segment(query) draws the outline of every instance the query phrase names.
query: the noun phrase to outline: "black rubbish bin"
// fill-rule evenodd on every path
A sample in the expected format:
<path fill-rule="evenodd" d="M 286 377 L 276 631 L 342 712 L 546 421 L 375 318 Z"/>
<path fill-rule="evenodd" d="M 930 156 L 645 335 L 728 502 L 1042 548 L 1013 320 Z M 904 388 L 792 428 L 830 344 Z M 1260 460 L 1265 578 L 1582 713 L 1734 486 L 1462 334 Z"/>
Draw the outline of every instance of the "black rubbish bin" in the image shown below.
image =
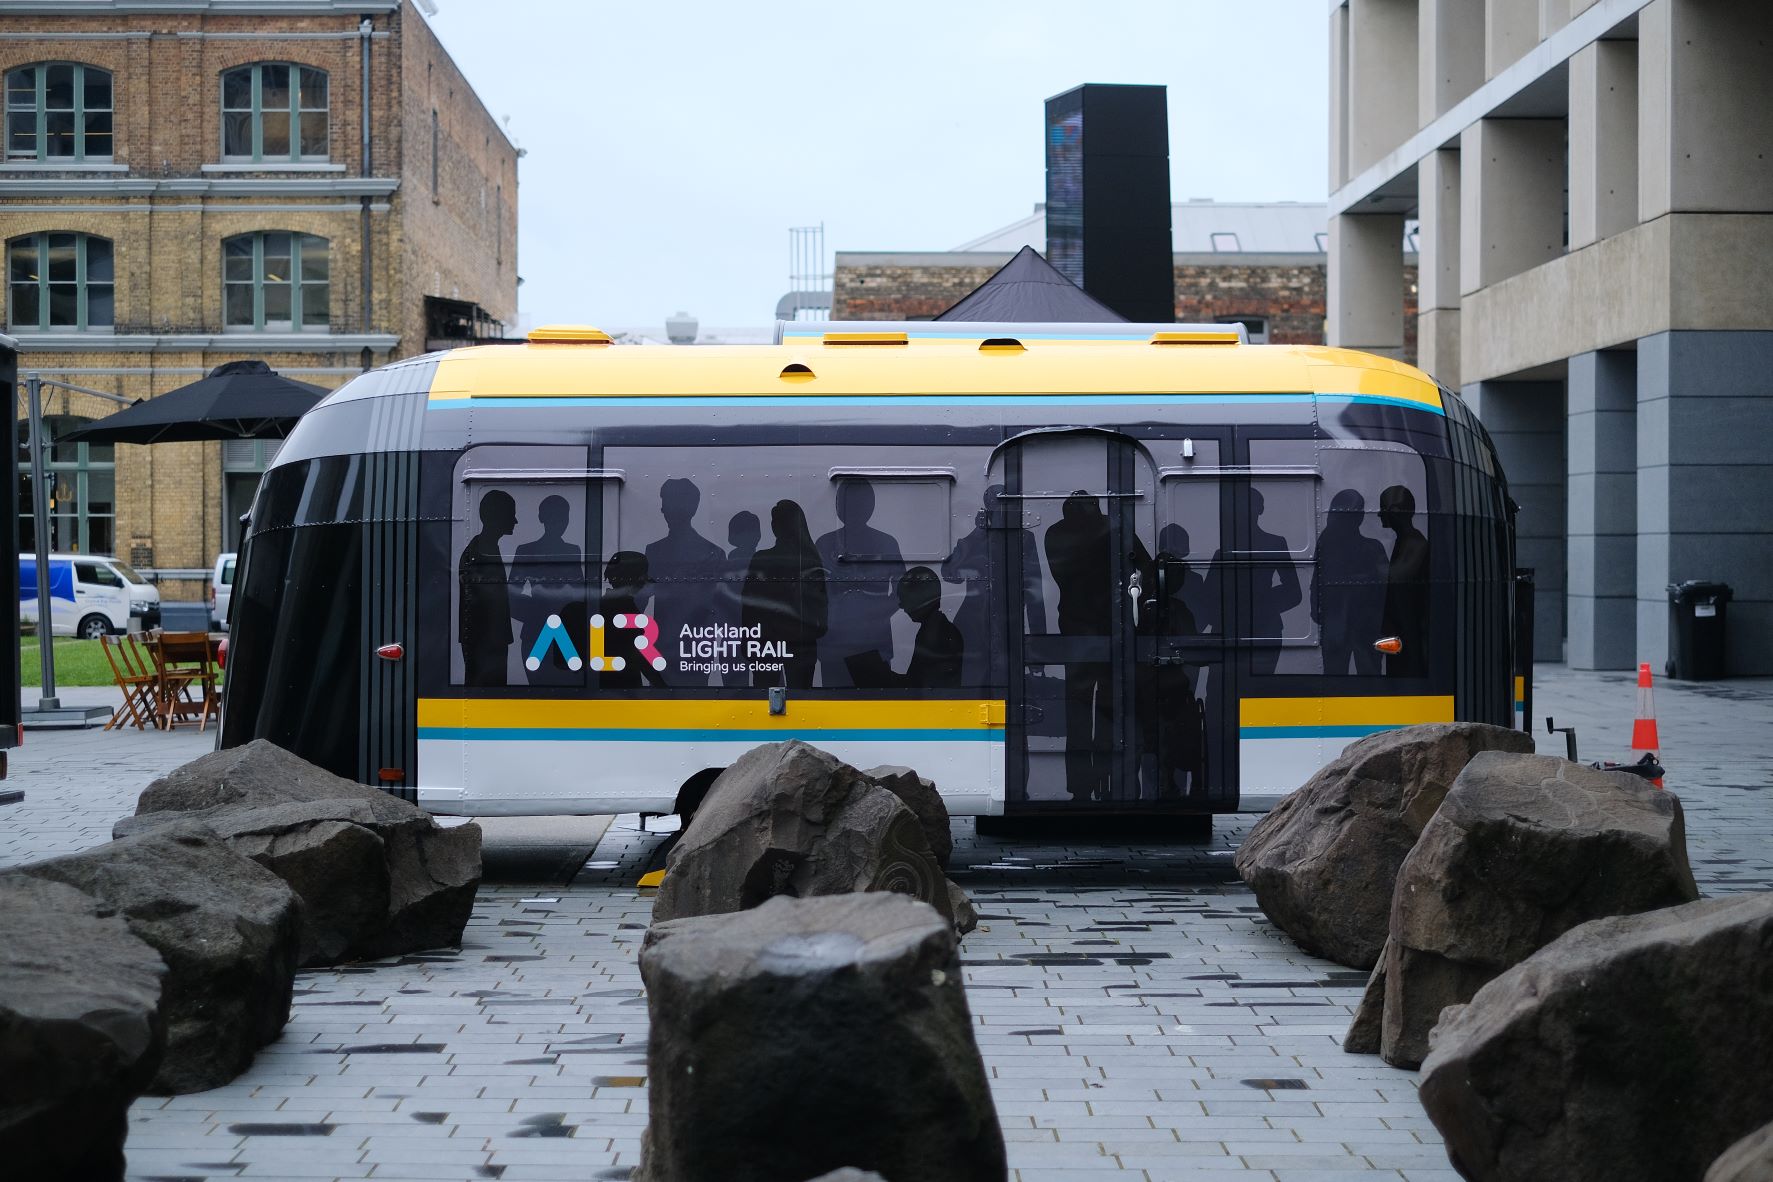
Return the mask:
<path fill-rule="evenodd" d="M 1709 680 L 1723 678 L 1726 672 L 1726 630 L 1727 606 L 1734 593 L 1727 584 L 1694 580 L 1668 586 L 1670 606 L 1669 651 L 1666 673 L 1674 679 Z"/>

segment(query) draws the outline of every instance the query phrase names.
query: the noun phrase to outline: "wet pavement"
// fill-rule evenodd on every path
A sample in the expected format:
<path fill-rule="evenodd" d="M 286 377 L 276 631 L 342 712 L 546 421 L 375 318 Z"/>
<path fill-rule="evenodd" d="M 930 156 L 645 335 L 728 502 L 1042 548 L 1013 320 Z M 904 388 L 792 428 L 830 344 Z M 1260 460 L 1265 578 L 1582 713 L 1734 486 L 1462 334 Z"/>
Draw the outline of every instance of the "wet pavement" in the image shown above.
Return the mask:
<path fill-rule="evenodd" d="M 1255 817 L 1220 818 L 1209 841 L 1194 844 L 1154 837 L 1062 841 L 979 837 L 970 821 L 956 821 L 955 876 L 973 896 L 983 922 L 961 948 L 972 1009 L 1017 1182 L 1236 1176 L 1239 1180 L 1454 1179 L 1439 1140 L 1414 1097 L 1415 1075 L 1339 1049 L 1366 976 L 1301 953 L 1267 923 L 1232 868 L 1231 855 Z M 635 961 L 652 901 L 632 884 L 662 837 L 625 816 L 614 820 L 571 885 L 485 884 L 462 949 L 301 974 L 291 1024 L 235 1084 L 199 1095 L 137 1102 L 128 1146 L 131 1178 L 623 1179 L 633 1167 L 646 1117 L 646 1011 Z M 1773 680 L 1657 687 L 1669 783 L 1685 803 L 1693 868 L 1705 894 L 1773 889 L 1773 762 L 1764 749 L 1773 713 Z M 177 735 L 50 739 L 42 766 L 14 773 L 29 790 L 27 806 L 0 806 L 0 865 L 101 839 L 153 771 L 206 750 Z M 1636 694 L 1630 675 L 1541 671 L 1540 748 L 1562 753 L 1562 737 L 1545 741 L 1543 714 L 1577 727 L 1584 758 L 1625 757 Z M 550 856 L 531 850 L 512 864 L 551 866 Z M 140 740 L 188 742 L 184 752 Z"/>

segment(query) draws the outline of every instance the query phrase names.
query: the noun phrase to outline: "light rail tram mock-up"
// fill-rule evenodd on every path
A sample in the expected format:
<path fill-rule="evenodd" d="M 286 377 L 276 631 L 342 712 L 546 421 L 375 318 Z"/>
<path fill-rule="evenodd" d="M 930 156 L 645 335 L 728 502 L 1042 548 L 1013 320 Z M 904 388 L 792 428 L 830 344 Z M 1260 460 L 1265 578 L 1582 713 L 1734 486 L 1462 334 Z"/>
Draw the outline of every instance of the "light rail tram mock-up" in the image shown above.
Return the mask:
<path fill-rule="evenodd" d="M 1407 364 L 1331 347 L 1246 345 L 1238 326 L 969 324 L 783 323 L 774 346 L 620 347 L 596 329 L 540 328 L 524 344 L 471 347 L 400 361 L 351 380 L 302 419 L 262 480 L 236 577 L 222 746 L 264 737 L 321 766 L 449 815 L 520 815 L 690 812 L 720 770 L 756 744 L 799 737 L 859 767 L 906 764 L 937 783 L 953 813 L 1220 813 L 1296 787 L 1356 737 L 1407 724 L 1459 720 L 1517 724 L 1513 507 L 1489 437 L 1456 396 Z"/>

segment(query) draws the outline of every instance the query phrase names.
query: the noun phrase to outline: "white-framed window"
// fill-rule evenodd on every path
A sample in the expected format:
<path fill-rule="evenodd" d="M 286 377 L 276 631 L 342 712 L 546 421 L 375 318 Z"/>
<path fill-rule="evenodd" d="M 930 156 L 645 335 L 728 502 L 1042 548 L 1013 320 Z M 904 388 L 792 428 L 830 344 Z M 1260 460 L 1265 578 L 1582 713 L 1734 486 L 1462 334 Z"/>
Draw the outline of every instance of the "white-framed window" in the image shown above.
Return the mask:
<path fill-rule="evenodd" d="M 6 143 L 5 158 L 8 162 L 109 161 L 113 154 L 114 99 L 111 71 L 67 61 L 25 65 L 5 73 Z"/>
<path fill-rule="evenodd" d="M 1241 315 L 1233 314 L 1216 317 L 1216 322 L 1222 324 L 1240 324 L 1245 327 L 1249 344 L 1267 344 L 1269 340 L 1268 320 L 1265 316 L 1255 315 Z"/>
<path fill-rule="evenodd" d="M 227 162 L 287 162 L 324 161 L 328 159 L 329 90 L 327 72 L 312 67 L 280 62 L 263 62 L 239 67 L 223 72 L 221 87 L 222 117 L 222 159 Z"/>
<path fill-rule="evenodd" d="M 276 332 L 326 331 L 330 323 L 329 241 L 314 235 L 283 231 L 265 231 L 229 237 L 223 241 L 224 323 L 229 330 Z"/>
<path fill-rule="evenodd" d="M 114 323 L 114 262 L 112 241 L 98 236 L 68 232 L 48 232 L 21 236 L 7 242 L 7 322 L 10 328 L 29 330 L 82 330 L 111 327 Z"/>

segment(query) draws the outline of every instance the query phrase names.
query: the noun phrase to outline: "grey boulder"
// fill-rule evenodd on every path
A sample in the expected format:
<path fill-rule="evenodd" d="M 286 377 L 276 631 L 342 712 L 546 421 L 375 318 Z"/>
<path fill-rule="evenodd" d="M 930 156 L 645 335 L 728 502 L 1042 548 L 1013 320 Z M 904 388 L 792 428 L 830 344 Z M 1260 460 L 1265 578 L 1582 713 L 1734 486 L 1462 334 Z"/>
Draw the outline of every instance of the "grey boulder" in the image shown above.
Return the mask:
<path fill-rule="evenodd" d="M 864 774 L 893 793 L 915 814 L 938 867 L 945 872 L 949 865 L 953 846 L 950 819 L 946 806 L 933 782 L 907 767 L 896 765 L 884 765 L 866 770 Z"/>
<path fill-rule="evenodd" d="M 741 914 L 700 917 L 653 925 L 639 953 L 651 1024 L 648 1050 L 649 1116 L 636 1182 L 781 1182 L 850 1167 L 909 1182 L 1001 1182 L 1006 1176 L 1005 1146 L 969 1015 L 952 928 L 933 908 L 896 894 L 875 892 L 800 899 L 777 897 Z"/>
<path fill-rule="evenodd" d="M 1475 755 L 1484 751 L 1533 752 L 1533 739 L 1523 732 L 1480 723 L 1444 723 L 1406 727 L 1374 734 L 1352 744 L 1254 825 L 1233 860 L 1240 875 L 1251 887 L 1264 914 L 1306 952 L 1355 968 L 1372 969 L 1385 941 L 1396 873 L 1456 778 Z"/>
<path fill-rule="evenodd" d="M 114 909 L 69 886 L 13 873 L 0 876 L 0 1063 L 0 1158 L 9 1177 L 56 1182 L 87 1182 L 124 1177 L 128 1106 L 150 1084 L 164 1051 L 165 1029 L 159 1006 L 166 967 L 159 954 L 134 935 Z"/>
<path fill-rule="evenodd" d="M 1654 910 L 1698 898 L 1687 857 L 1679 799 L 1629 776 L 1607 773 L 1549 756 L 1484 752 L 1468 763 L 1399 870 L 1384 960 L 1380 1055 L 1395 1066 L 1416 1068 L 1428 1051 L 1428 1036 L 1445 1007 L 1468 1002 L 1481 986 L 1575 926 L 1595 918 Z M 1356 1032 L 1373 1021 L 1365 1002 L 1354 1023 Z"/>
<path fill-rule="evenodd" d="M 387 906 L 380 924 L 356 936 L 347 946 L 350 957 L 375 958 L 459 944 L 481 879 L 480 828 L 471 823 L 443 828 L 421 809 L 387 793 L 333 775 L 264 740 L 200 757 L 150 784 L 138 800 L 137 815 L 204 812 L 226 806 L 272 807 L 293 804 L 352 804 L 367 811 L 365 825 L 383 844 L 385 869 L 363 888 L 373 896 L 386 887 Z"/>
<path fill-rule="evenodd" d="M 1424 1067 L 1418 1095 L 1463 1176 L 1488 1182 L 1601 1182 L 1627 1178 L 1695 1182 L 1728 1150 L 1742 1169 L 1752 1168 L 1753 1146 L 1738 1156 L 1730 1148 L 1767 1122 L 1773 1094 L 1773 893 L 1705 900 L 1642 914 L 1598 919 L 1573 929 L 1479 990 L 1469 1004 L 1446 1016 Z"/>
<path fill-rule="evenodd" d="M 289 1016 L 298 949 L 298 899 L 280 879 L 208 834 L 182 833 L 124 838 L 75 854 L 19 867 L 17 873 L 67 884 L 116 909 L 134 934 L 160 954 L 168 969 L 161 1001 L 166 1027 L 166 1052 L 149 1090 L 158 1094 L 180 1094 L 211 1089 L 231 1081 L 250 1065 L 257 1049 L 277 1038 Z"/>
<path fill-rule="evenodd" d="M 1740 1140 L 1721 1155 L 1706 1172 L 1703 1182 L 1773 1182 L 1773 1123 L 1769 1123 Z"/>
<path fill-rule="evenodd" d="M 895 891 L 928 902 L 952 923 L 949 885 L 936 864 L 915 814 L 892 792 L 830 754 L 797 740 L 752 748 L 718 777 L 668 858 L 665 877 L 654 903 L 653 922 L 741 911 L 780 895 L 800 897 L 867 891 Z"/>
<path fill-rule="evenodd" d="M 367 801 L 321 800 L 268 806 L 225 805 L 189 813 L 154 813 L 121 819 L 113 828 L 119 838 L 147 832 L 207 831 L 282 879 L 302 900 L 299 965 L 328 965 L 347 960 L 386 955 L 384 934 L 390 911 L 390 889 L 386 849 Z"/>

